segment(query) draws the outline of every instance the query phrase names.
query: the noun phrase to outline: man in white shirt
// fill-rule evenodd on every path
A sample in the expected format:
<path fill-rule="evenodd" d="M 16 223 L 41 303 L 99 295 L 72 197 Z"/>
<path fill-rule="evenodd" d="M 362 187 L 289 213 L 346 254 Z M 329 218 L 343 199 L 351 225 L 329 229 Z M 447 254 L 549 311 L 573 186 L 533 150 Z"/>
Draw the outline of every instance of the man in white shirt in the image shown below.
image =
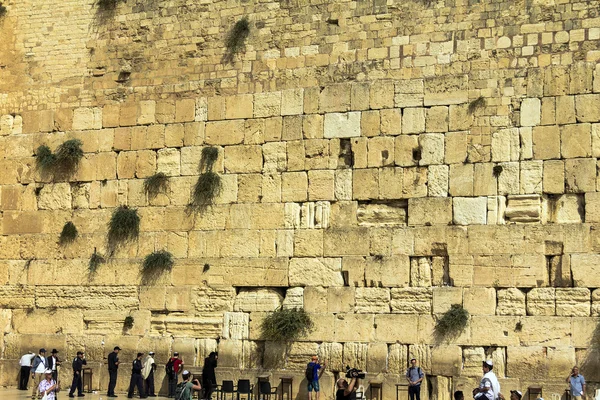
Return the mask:
<path fill-rule="evenodd" d="M 480 384 L 479 388 L 474 390 L 476 397 L 474 398 L 481 398 L 481 395 L 485 395 L 488 400 L 497 400 L 500 393 L 500 385 L 498 380 L 494 372 L 492 371 L 493 367 L 493 360 L 483 361 L 482 369 L 484 374 Z"/>
<path fill-rule="evenodd" d="M 46 350 L 43 348 L 39 350 L 39 354 L 33 359 L 33 363 L 31 371 L 31 376 L 33 380 L 33 387 L 32 398 L 34 399 L 38 398 L 39 394 L 38 388 L 40 383 L 44 378 L 44 374 L 47 369 Z"/>
<path fill-rule="evenodd" d="M 19 362 L 20 366 L 20 373 L 19 384 L 18 386 L 19 390 L 27 390 L 27 386 L 29 381 L 29 377 L 31 372 L 31 367 L 32 361 L 35 356 L 35 352 L 29 352 L 22 356 Z"/>

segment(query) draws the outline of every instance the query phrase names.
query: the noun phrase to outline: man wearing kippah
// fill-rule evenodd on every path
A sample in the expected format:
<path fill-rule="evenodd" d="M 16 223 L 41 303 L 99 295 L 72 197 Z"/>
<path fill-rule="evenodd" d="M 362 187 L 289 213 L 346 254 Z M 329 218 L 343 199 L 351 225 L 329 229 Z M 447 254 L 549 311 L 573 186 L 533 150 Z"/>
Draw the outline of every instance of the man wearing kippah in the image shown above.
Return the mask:
<path fill-rule="evenodd" d="M 128 398 L 133 398 L 134 389 L 137 386 L 139 397 L 142 399 L 147 397 L 144 393 L 143 385 L 142 370 L 143 369 L 142 360 L 144 353 L 137 353 L 136 359 L 132 363 L 132 373 L 128 393 Z"/>
<path fill-rule="evenodd" d="M 480 386 L 473 391 L 474 399 L 479 400 L 487 399 L 488 400 L 495 400 L 499 398 L 500 390 L 500 385 L 498 380 L 494 372 L 492 372 L 493 366 L 493 360 L 486 360 L 488 361 L 483 361 L 482 366 L 483 372 L 484 374 L 480 383 Z"/>

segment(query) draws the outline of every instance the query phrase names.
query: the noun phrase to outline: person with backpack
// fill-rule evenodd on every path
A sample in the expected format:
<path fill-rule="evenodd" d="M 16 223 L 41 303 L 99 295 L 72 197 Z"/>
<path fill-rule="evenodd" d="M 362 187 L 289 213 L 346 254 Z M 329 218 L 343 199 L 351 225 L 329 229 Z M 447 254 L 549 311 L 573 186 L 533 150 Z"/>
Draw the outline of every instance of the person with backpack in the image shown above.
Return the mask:
<path fill-rule="evenodd" d="M 147 397 L 144 393 L 142 373 L 143 366 L 141 361 L 144 353 L 137 353 L 136 359 L 132 363 L 132 371 L 128 393 L 127 398 L 133 398 L 134 390 L 137 385 L 139 397 L 142 399 Z"/>
<path fill-rule="evenodd" d="M 410 361 L 411 365 L 406 373 L 406 378 L 409 383 L 409 392 L 410 400 L 420 400 L 420 394 L 421 384 L 425 376 L 421 368 L 417 366 L 417 361 L 414 357 Z"/>
<path fill-rule="evenodd" d="M 305 376 L 308 382 L 307 388 L 308 392 L 308 400 L 312 400 L 312 392 L 315 391 L 315 400 L 319 400 L 319 391 L 320 393 L 319 381 L 326 367 L 326 363 L 323 363 L 323 365 L 319 364 L 317 355 L 313 355 L 310 362 L 308 364 L 305 372 Z"/>
<path fill-rule="evenodd" d="M 184 363 L 179 357 L 179 352 L 174 352 L 172 357 L 168 361 L 165 368 L 168 379 L 168 397 L 173 399 L 177 386 L 179 373 L 182 371 Z"/>
<path fill-rule="evenodd" d="M 183 381 L 176 386 L 175 395 L 175 400 L 193 400 L 193 390 L 200 391 L 202 387 L 197 379 L 190 379 L 193 377 L 189 371 L 185 370 L 182 374 Z"/>
<path fill-rule="evenodd" d="M 40 383 L 44 378 L 44 373 L 47 369 L 47 365 L 46 350 L 42 348 L 39 350 L 39 354 L 34 358 L 31 370 L 31 377 L 33 381 L 33 387 L 32 398 L 34 399 L 39 397 L 38 387 Z"/>

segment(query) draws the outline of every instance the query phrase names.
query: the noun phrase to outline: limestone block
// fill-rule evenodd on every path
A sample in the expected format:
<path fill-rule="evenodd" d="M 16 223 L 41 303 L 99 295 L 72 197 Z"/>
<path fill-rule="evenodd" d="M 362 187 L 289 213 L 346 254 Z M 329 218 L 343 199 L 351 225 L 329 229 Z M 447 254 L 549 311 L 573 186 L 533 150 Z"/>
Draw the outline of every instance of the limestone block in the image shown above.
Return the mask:
<path fill-rule="evenodd" d="M 181 336 L 211 338 L 215 339 L 221 336 L 223 332 L 223 313 L 213 313 L 199 314 L 194 316 L 190 316 L 183 314 L 172 313 L 167 315 L 156 314 L 151 317 L 151 325 L 150 334 L 172 334 L 176 333 Z"/>
<path fill-rule="evenodd" d="M 225 146 L 224 157 L 225 173 L 244 173 L 261 172 L 263 168 L 263 155 L 261 146 Z M 159 152 L 159 161 L 160 159 L 160 150 Z"/>
<path fill-rule="evenodd" d="M 415 287 L 428 287 L 432 286 L 432 261 L 430 257 L 410 257 L 410 286 Z"/>
<path fill-rule="evenodd" d="M 574 285 L 580 287 L 596 287 L 599 280 L 597 272 L 600 270 L 600 255 L 596 254 L 572 254 L 570 257 L 571 272 Z"/>
<path fill-rule="evenodd" d="M 474 172 L 473 193 L 475 196 L 490 195 L 494 196 L 497 195 L 497 185 L 498 187 L 497 179 L 494 175 L 494 164 L 490 163 L 475 163 L 474 166 Z"/>
<path fill-rule="evenodd" d="M 520 146 L 520 138 L 519 129 L 515 128 L 510 128 L 497 131 L 492 134 L 492 143 L 491 147 L 492 153 L 492 161 L 496 162 L 509 161 L 514 161 L 519 160 Z"/>
<path fill-rule="evenodd" d="M 407 361 L 408 355 L 408 346 L 406 345 L 394 343 L 388 346 L 388 372 L 395 374 L 405 374 L 406 370 Z"/>
<path fill-rule="evenodd" d="M 600 107 L 597 102 L 600 102 L 600 94 L 588 94 L 584 95 L 579 95 L 575 96 L 575 105 L 576 117 L 578 122 L 596 122 L 600 121 Z"/>
<path fill-rule="evenodd" d="M 308 194 L 308 178 L 306 172 L 291 172 L 287 173 L 282 173 L 282 201 L 306 201 Z"/>
<path fill-rule="evenodd" d="M 318 344 L 313 342 L 294 342 L 288 349 L 286 356 L 286 369 L 294 370 L 299 371 L 305 371 L 307 362 L 311 356 L 317 354 L 318 350 Z"/>
<path fill-rule="evenodd" d="M 370 100 L 369 104 L 371 109 L 375 109 L 390 108 L 394 107 L 394 101 L 395 89 L 393 81 L 376 81 L 371 84 L 370 91 Z"/>
<path fill-rule="evenodd" d="M 540 161 L 527 161 L 521 162 L 520 169 L 520 194 L 538 193 L 542 194 L 543 167 L 543 163 L 540 159 Z"/>
<path fill-rule="evenodd" d="M 242 312 L 225 312 L 223 320 L 223 330 L 222 339 L 232 339 L 236 340 L 244 339 L 248 339 L 249 335 L 249 314 Z"/>
<path fill-rule="evenodd" d="M 433 287 L 433 314 L 442 314 L 449 310 L 453 304 L 463 305 L 463 289 L 456 287 Z"/>
<path fill-rule="evenodd" d="M 290 89 L 281 91 L 282 95 L 281 115 L 298 115 L 303 113 L 304 105 L 304 90 L 300 88 L 301 89 Z"/>
<path fill-rule="evenodd" d="M 0 289 L 0 304 L 3 309 L 18 309 L 22 308 L 29 309 L 33 309 L 35 302 L 35 288 L 32 286 L 2 286 Z"/>
<path fill-rule="evenodd" d="M 81 107 L 79 108 L 75 108 L 73 112 L 73 124 L 72 126 L 73 130 L 85 130 L 102 129 L 102 109 L 98 108 L 93 108 Z"/>
<path fill-rule="evenodd" d="M 411 288 L 392 288 L 390 292 L 391 294 L 391 299 L 390 304 L 392 313 L 403 314 L 430 314 L 432 310 L 432 289 L 425 287 L 415 287 Z"/>
<path fill-rule="evenodd" d="M 185 132 L 183 124 L 170 124 L 165 127 L 164 135 L 165 137 L 165 145 L 168 147 L 183 147 Z"/>
<path fill-rule="evenodd" d="M 304 287 L 294 287 L 286 289 L 285 297 L 282 304 L 283 308 L 304 308 Z"/>
<path fill-rule="evenodd" d="M 503 196 L 489 196 L 488 199 L 488 205 L 487 224 L 503 224 L 506 222 L 505 218 L 506 202 L 506 198 Z"/>
<path fill-rule="evenodd" d="M 415 160 L 415 155 L 421 151 L 419 147 L 419 137 L 416 135 L 402 135 L 395 138 L 395 146 L 394 151 L 395 161 L 396 165 L 403 166 L 411 166 L 416 165 L 419 160 Z M 466 152 L 466 146 L 464 151 Z"/>
<path fill-rule="evenodd" d="M 510 288 L 508 289 L 501 289 L 497 291 L 497 306 L 496 311 L 497 315 L 526 315 L 525 304 L 525 295 L 522 291 L 517 288 Z"/>
<path fill-rule="evenodd" d="M 449 108 L 445 106 L 430 107 L 427 112 L 426 123 L 426 132 L 448 132 Z"/>
<path fill-rule="evenodd" d="M 592 223 L 596 222 L 600 222 L 600 194 L 596 192 L 585 193 L 585 221 Z"/>
<path fill-rule="evenodd" d="M 533 157 L 536 159 L 553 159 L 560 158 L 560 130 L 558 126 L 538 126 L 533 128 L 532 134 L 533 136 Z"/>
<path fill-rule="evenodd" d="M 561 127 L 561 153 L 563 158 L 588 157 L 591 155 L 591 124 L 587 123 L 578 124 L 566 125 Z"/>
<path fill-rule="evenodd" d="M 459 104 L 468 103 L 468 80 L 466 75 L 446 75 L 427 78 L 424 81 L 424 85 L 425 97 L 424 102 L 425 106 L 442 105 Z"/>
<path fill-rule="evenodd" d="M 319 111 L 324 113 L 333 112 L 344 112 L 350 110 L 351 98 L 351 85 L 346 83 L 342 84 L 336 84 L 327 86 L 322 89 L 319 95 Z"/>
<path fill-rule="evenodd" d="M 566 192 L 576 193 L 589 192 L 595 191 L 596 163 L 595 159 L 589 158 L 583 159 L 570 159 L 565 161 L 565 178 Z"/>
<path fill-rule="evenodd" d="M 389 166 L 394 164 L 394 138 L 390 137 L 375 137 L 369 139 L 367 144 L 368 152 L 368 167 L 376 167 Z"/>
<path fill-rule="evenodd" d="M 355 306 L 355 287 L 329 287 L 327 290 L 326 304 L 327 303 L 326 307 L 327 312 L 332 313 L 350 313 L 354 312 Z M 322 303 L 321 308 L 325 305 Z"/>
<path fill-rule="evenodd" d="M 543 168 L 543 192 L 548 193 L 555 194 L 564 193 L 564 162 L 561 160 L 557 160 L 555 161 L 545 161 Z"/>
<path fill-rule="evenodd" d="M 440 198 L 412 198 L 408 200 L 408 225 L 412 226 L 419 225 L 424 225 L 449 224 L 452 219 L 452 199 L 439 197 Z"/>
<path fill-rule="evenodd" d="M 460 163 L 464 163 L 467 157 L 467 132 L 462 131 L 460 132 L 450 132 L 445 135 L 445 163 L 448 164 Z"/>
<path fill-rule="evenodd" d="M 229 120 L 227 121 L 221 121 L 207 122 L 205 129 L 205 139 L 207 144 L 212 145 L 227 145 L 240 144 L 243 142 L 245 135 L 244 133 L 245 129 L 245 125 L 243 120 Z"/>
<path fill-rule="evenodd" d="M 162 172 L 168 176 L 179 176 L 180 172 L 181 158 L 179 149 L 173 149 L 169 148 L 167 149 L 162 149 L 157 152 L 157 172 Z"/>
<path fill-rule="evenodd" d="M 409 344 L 408 358 L 409 360 L 413 358 L 417 359 L 420 367 L 425 371 L 431 371 L 432 367 L 432 347 L 426 344 Z"/>
<path fill-rule="evenodd" d="M 66 210 L 71 209 L 71 187 L 69 183 L 57 183 L 55 184 L 44 185 L 38 197 L 38 208 L 41 210 Z"/>
<path fill-rule="evenodd" d="M 327 256 L 365 255 L 369 253 L 369 242 L 364 238 L 368 237 L 368 229 L 363 227 L 358 228 L 346 229 L 334 229 L 326 230 L 324 234 L 324 254 Z"/>
<path fill-rule="evenodd" d="M 405 108 L 403 112 L 402 121 L 402 133 L 407 134 L 421 133 L 425 132 L 425 108 Z"/>
<path fill-rule="evenodd" d="M 580 316 L 585 317 L 590 316 L 591 306 L 591 294 L 589 289 L 585 288 L 556 288 L 556 316 Z"/>
<path fill-rule="evenodd" d="M 347 113 L 331 113 L 325 114 L 324 125 L 324 138 L 342 138 L 359 137 L 361 132 L 360 128 L 361 124 L 361 112 L 349 112 Z"/>
<path fill-rule="evenodd" d="M 468 311 L 470 315 L 496 315 L 496 290 L 493 288 L 488 288 L 472 287 L 470 288 L 463 288 L 463 307 Z"/>
<path fill-rule="evenodd" d="M 556 311 L 555 302 L 555 288 L 534 288 L 529 292 L 527 294 L 527 315 L 534 316 L 554 316 Z"/>
<path fill-rule="evenodd" d="M 436 375 L 455 376 L 461 373 L 462 365 L 462 347 L 455 345 L 441 345 L 435 347 L 435 350 L 431 354 L 432 365 L 431 374 Z"/>
<path fill-rule="evenodd" d="M 541 114 L 541 125 L 554 125 L 556 122 L 556 97 L 542 97 Z"/>
<path fill-rule="evenodd" d="M 406 221 L 407 201 L 396 201 L 398 202 L 374 203 L 363 203 L 359 204 L 357 212 L 357 217 L 359 225 L 366 226 L 399 225 L 406 225 Z"/>
<path fill-rule="evenodd" d="M 388 351 L 388 347 L 387 343 L 369 343 L 367 353 L 367 371 L 374 373 L 378 373 L 387 372 Z"/>
<path fill-rule="evenodd" d="M 536 98 L 524 98 L 521 103 L 520 122 L 521 126 L 535 126 L 540 124 L 541 118 L 541 103 L 540 99 Z"/>
<path fill-rule="evenodd" d="M 336 161 L 334 157 L 337 157 L 338 151 L 334 151 L 333 146 L 330 146 L 329 140 L 321 139 L 312 139 L 303 141 L 305 149 L 304 154 L 305 158 L 304 163 L 306 169 L 327 169 Z"/>
<path fill-rule="evenodd" d="M 319 357 L 319 359 L 327 363 L 328 368 L 332 370 L 340 370 L 340 371 L 345 369 L 345 365 L 343 365 L 343 343 L 322 343 L 319 347 L 317 354 Z"/>
<path fill-rule="evenodd" d="M 390 313 L 390 291 L 386 288 L 372 288 L 366 287 L 364 288 L 358 287 L 355 292 L 355 307 L 354 312 L 359 313 L 373 314 L 380 313 Z"/>
<path fill-rule="evenodd" d="M 556 98 L 556 123 L 560 125 L 572 124 L 576 122 L 575 109 L 575 101 L 574 96 L 560 96 Z"/>
<path fill-rule="evenodd" d="M 282 306 L 283 296 L 279 291 L 272 289 L 268 289 L 240 289 L 240 291 L 235 298 L 234 307 L 234 311 L 243 312 L 270 312 Z"/>
<path fill-rule="evenodd" d="M 266 143 L 262 146 L 264 163 L 263 168 L 263 172 L 270 173 L 285 171 L 287 163 L 286 144 L 285 142 L 273 142 L 271 143 Z"/>
<path fill-rule="evenodd" d="M 373 340 L 375 328 L 374 327 L 374 315 L 370 314 L 336 314 L 334 321 L 335 341 L 346 342 L 356 341 L 365 342 L 369 342 Z M 347 355 L 345 347 L 344 352 L 344 361 L 347 357 L 352 357 L 352 355 Z M 343 364 L 347 365 L 346 360 Z M 330 330 L 331 326 L 326 329 Z"/>
<path fill-rule="evenodd" d="M 543 208 L 545 213 L 544 215 L 543 222 L 563 223 L 582 223 L 584 216 L 582 212 L 584 207 L 584 199 L 582 195 L 572 194 L 566 194 L 553 198 L 544 199 Z"/>
<path fill-rule="evenodd" d="M 541 197 L 538 195 L 517 195 L 513 196 L 508 196 L 508 201 L 505 216 L 510 222 L 532 222 L 539 221 L 541 217 Z"/>
<path fill-rule="evenodd" d="M 39 213 L 32 211 L 18 212 L 20 211 L 6 211 L 3 213 L 2 226 L 2 231 L 4 235 L 30 233 L 42 233 L 43 220 L 42 217 Z"/>
<path fill-rule="evenodd" d="M 433 133 L 431 134 L 425 134 L 419 136 L 419 145 L 421 149 L 421 158 L 419 162 L 420 165 L 440 164 L 444 164 L 444 156 L 445 152 L 444 147 L 444 135 L 437 133 Z"/>
<path fill-rule="evenodd" d="M 410 107 L 421 106 L 423 105 L 424 91 L 423 79 L 407 79 L 397 81 L 395 87 L 395 95 L 394 102 L 396 107 Z"/>
<path fill-rule="evenodd" d="M 379 198 L 379 171 L 376 169 L 354 169 L 352 175 L 353 199 L 364 200 Z"/>
<path fill-rule="evenodd" d="M 381 133 L 385 135 L 399 135 L 401 132 L 401 109 L 383 109 L 378 113 L 380 116 L 380 125 Z M 364 117 L 366 113 L 363 113 L 363 119 Z M 363 123 L 363 131 L 365 125 Z"/>
<path fill-rule="evenodd" d="M 450 164 L 449 185 L 449 194 L 452 196 L 473 196 L 474 171 L 474 164 Z"/>
<path fill-rule="evenodd" d="M 114 310 L 132 308 L 138 307 L 139 301 L 136 295 L 134 298 L 131 294 L 136 294 L 138 290 L 131 286 L 116 286 L 112 287 L 108 286 L 73 287 L 59 286 L 38 286 L 36 289 L 36 306 L 39 308 L 77 308 L 101 310 Z"/>
<path fill-rule="evenodd" d="M 229 367 L 239 369 L 243 368 L 242 354 L 243 354 L 243 340 L 222 340 L 218 342 L 219 366 L 224 367 Z M 284 361 L 280 361 L 279 350 L 274 350 L 273 347 L 277 347 L 281 344 L 274 342 L 266 342 L 264 353 L 265 359 L 264 361 L 265 365 L 276 366 L 278 361 L 282 363 Z"/>
<path fill-rule="evenodd" d="M 453 197 L 453 224 L 459 225 L 486 224 L 487 212 L 487 197 L 476 197 L 472 198 L 466 197 Z"/>
<path fill-rule="evenodd" d="M 430 165 L 428 168 L 428 196 L 433 197 L 444 197 L 448 196 L 449 172 L 449 167 L 446 165 Z"/>
<path fill-rule="evenodd" d="M 482 361 L 486 359 L 485 352 L 483 347 L 464 347 L 462 352 L 463 362 L 463 369 L 461 375 L 480 377 L 482 372 Z M 494 365 L 494 370 L 496 369 L 496 365 Z"/>
<path fill-rule="evenodd" d="M 144 125 L 148 124 L 152 124 L 156 122 L 156 102 L 152 100 L 148 100 L 144 101 L 140 101 L 137 105 L 137 124 Z"/>
<path fill-rule="evenodd" d="M 409 280 L 410 265 L 408 256 L 397 255 L 399 256 L 385 257 L 381 260 L 374 258 L 369 260 L 366 264 L 364 274 L 364 281 L 368 286 L 400 287 L 408 286 Z M 344 260 L 344 267 L 346 263 Z"/>
<path fill-rule="evenodd" d="M 257 118 L 266 117 L 277 116 L 281 115 L 281 109 L 282 93 L 279 91 L 274 92 L 258 93 L 254 94 L 254 117 Z"/>
<path fill-rule="evenodd" d="M 343 286 L 344 282 L 341 270 L 341 260 L 336 258 L 294 258 L 290 260 L 289 269 L 289 284 L 292 286 L 306 286 L 310 285 L 329 286 Z"/>
<path fill-rule="evenodd" d="M 355 368 L 363 369 L 366 370 L 367 366 L 367 362 L 368 344 L 364 343 L 355 343 L 351 342 L 349 343 L 344 343 L 343 360 L 344 365 L 355 365 Z"/>
<path fill-rule="evenodd" d="M 181 122 L 194 121 L 195 117 L 196 103 L 196 99 L 179 99 L 181 100 L 176 100 L 175 105 L 175 122 Z"/>

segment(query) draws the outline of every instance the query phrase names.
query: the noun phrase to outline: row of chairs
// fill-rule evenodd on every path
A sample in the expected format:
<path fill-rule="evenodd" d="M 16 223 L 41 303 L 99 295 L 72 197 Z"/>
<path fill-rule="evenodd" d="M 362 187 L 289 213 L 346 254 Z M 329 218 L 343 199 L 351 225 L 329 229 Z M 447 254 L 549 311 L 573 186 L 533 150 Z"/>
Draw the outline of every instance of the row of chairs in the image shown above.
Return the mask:
<path fill-rule="evenodd" d="M 254 385 L 250 383 L 250 380 L 244 379 L 238 381 L 236 386 L 232 380 L 224 380 L 221 385 L 216 385 L 217 398 L 220 400 L 227 400 L 230 394 L 232 400 L 235 398 L 239 400 L 244 397 L 249 400 L 252 400 L 254 396 Z M 259 398 L 266 399 L 270 399 L 272 395 L 276 395 L 277 391 L 277 388 L 272 388 L 270 382 L 267 381 L 259 383 Z"/>

